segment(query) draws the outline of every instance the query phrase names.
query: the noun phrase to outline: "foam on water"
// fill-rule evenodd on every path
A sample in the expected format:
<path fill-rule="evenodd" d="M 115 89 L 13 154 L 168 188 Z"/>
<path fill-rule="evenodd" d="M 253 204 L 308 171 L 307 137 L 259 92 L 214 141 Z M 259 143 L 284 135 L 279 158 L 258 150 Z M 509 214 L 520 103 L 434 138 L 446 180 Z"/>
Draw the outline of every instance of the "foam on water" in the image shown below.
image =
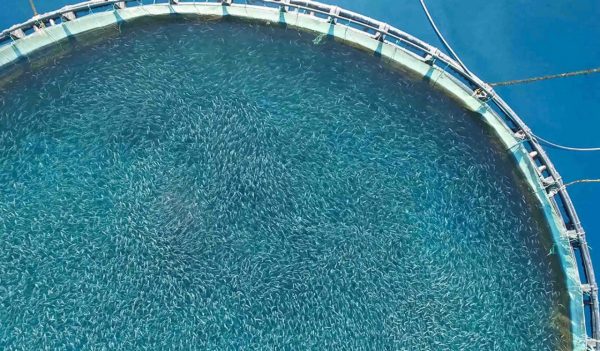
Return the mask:
<path fill-rule="evenodd" d="M 508 155 L 481 121 L 426 83 L 390 69 L 381 60 L 329 40 L 290 30 L 235 22 L 172 20 L 123 26 L 103 34 L 95 45 L 82 45 L 82 39 L 63 44 L 62 56 L 22 65 L 17 79 L 0 86 L 0 344 L 5 349 L 254 349 L 551 350 L 569 347 L 565 289 L 543 218 Z"/>

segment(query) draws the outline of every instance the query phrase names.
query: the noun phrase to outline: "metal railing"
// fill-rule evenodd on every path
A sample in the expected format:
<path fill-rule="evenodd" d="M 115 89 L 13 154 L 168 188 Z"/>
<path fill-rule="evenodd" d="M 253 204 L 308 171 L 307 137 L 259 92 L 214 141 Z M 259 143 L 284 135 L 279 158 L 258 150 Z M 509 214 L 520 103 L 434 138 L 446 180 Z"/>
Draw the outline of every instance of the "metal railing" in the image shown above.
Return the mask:
<path fill-rule="evenodd" d="M 579 258 L 583 269 L 580 273 L 581 283 L 584 299 L 583 304 L 591 316 L 590 321 L 586 320 L 586 326 L 592 331 L 588 338 L 588 347 L 600 349 L 600 344 L 596 344 L 600 337 L 600 317 L 597 285 L 583 227 L 561 177 L 545 151 L 537 141 L 526 124 L 490 86 L 450 57 L 436 48 L 390 25 L 342 8 L 308 0 L 236 0 L 206 1 L 174 0 L 145 0 L 146 4 L 163 4 L 168 6 L 181 4 L 235 6 L 266 6 L 284 12 L 295 12 L 320 18 L 334 25 L 338 23 L 358 30 L 365 31 L 375 39 L 393 45 L 423 62 L 436 66 L 462 88 L 483 100 L 505 126 L 522 139 L 522 143 L 529 152 L 528 160 L 538 176 L 538 180 L 555 211 L 559 214 L 569 237 L 572 253 Z M 36 16 L 24 22 L 0 32 L 0 46 L 8 45 L 44 28 L 76 19 L 102 9 L 111 10 L 134 6 L 145 6 L 142 0 L 91 0 L 82 3 L 66 6 L 58 10 Z"/>

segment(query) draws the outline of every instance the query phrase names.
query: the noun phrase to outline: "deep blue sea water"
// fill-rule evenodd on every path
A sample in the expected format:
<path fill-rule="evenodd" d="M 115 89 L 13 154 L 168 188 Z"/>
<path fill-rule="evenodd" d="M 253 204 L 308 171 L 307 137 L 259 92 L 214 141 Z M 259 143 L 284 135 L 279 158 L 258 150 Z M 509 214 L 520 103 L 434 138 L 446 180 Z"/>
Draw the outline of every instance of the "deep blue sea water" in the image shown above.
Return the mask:
<path fill-rule="evenodd" d="M 190 19 L 130 24 L 58 46 L 42 60 L 33 60 L 0 88 L 0 259 L 1 347 L 9 349 L 104 348 L 115 349 L 275 349 L 532 350 L 555 350 L 569 345 L 564 288 L 545 223 L 504 148 L 478 118 L 423 81 L 395 71 L 376 58 L 333 41 L 315 41 L 315 35 L 239 22 L 204 22 Z"/>
<path fill-rule="evenodd" d="M 532 0 L 479 1 L 475 0 L 450 1 L 428 0 L 428 5 L 439 26 L 466 64 L 483 79 L 492 82 L 597 67 L 600 60 L 600 20 L 600 2 L 593 0 L 558 0 L 547 2 Z M 537 134 L 560 143 L 575 146 L 599 146 L 600 122 L 598 115 L 600 96 L 600 75 L 595 75 L 497 89 Z M 441 48 L 423 14 L 418 1 L 370 0 L 328 0 L 328 1 L 388 22 Z M 600 255 L 593 249 L 600 244 L 600 218 L 598 214 L 600 185 L 575 185 L 570 191 L 588 234 L 593 260 L 600 263 Z M 600 153 L 576 153 L 547 149 L 565 180 L 585 178 L 600 178 Z M 8 27 L 33 15 L 27 0 L 2 0 L 0 4 L 0 27 Z M 73 2 L 66 0 L 34 0 L 39 12 L 49 11 Z"/>

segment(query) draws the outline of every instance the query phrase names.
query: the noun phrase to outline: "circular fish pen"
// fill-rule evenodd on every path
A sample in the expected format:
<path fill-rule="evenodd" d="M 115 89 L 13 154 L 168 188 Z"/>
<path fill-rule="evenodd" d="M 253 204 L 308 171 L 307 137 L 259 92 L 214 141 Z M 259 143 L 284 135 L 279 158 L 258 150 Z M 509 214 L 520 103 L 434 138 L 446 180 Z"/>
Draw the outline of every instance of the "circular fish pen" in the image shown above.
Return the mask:
<path fill-rule="evenodd" d="M 153 285 L 188 293 L 176 306 L 202 298 L 202 307 L 190 307 L 193 326 L 174 323 L 185 312 L 152 312 L 154 331 L 173 347 L 196 345 L 215 348 L 274 347 L 374 348 L 531 349 L 523 340 L 527 335 L 543 350 L 544 323 L 531 317 L 564 302 L 565 311 L 543 316 L 568 325 L 569 335 L 558 335 L 551 345 L 577 350 L 597 347 L 599 314 L 596 283 L 583 228 L 558 172 L 526 125 L 490 87 L 439 50 L 391 26 L 341 8 L 310 1 L 200 2 L 175 1 L 142 5 L 137 1 L 87 1 L 39 16 L 0 33 L 0 69 L 26 82 L 8 82 L 2 96 L 3 167 L 12 171 L 4 175 L 2 227 L 5 234 L 62 232 L 57 228 L 47 229 L 41 222 L 71 223 L 74 234 L 90 225 L 111 227 L 99 215 L 82 223 L 74 219 L 81 207 L 118 209 L 117 214 L 147 214 L 150 230 L 123 223 L 103 237 L 134 229 L 133 234 L 171 227 L 167 238 L 157 232 L 147 236 L 162 248 L 153 252 L 154 242 L 123 236 L 99 244 L 119 247 L 119 240 L 139 243 L 118 259 L 131 259 L 139 269 L 147 253 L 150 273 L 168 268 L 166 275 L 98 270 L 95 276 L 125 284 L 133 276 L 139 289 L 151 291 Z M 84 33 L 144 18 L 160 19 L 174 15 L 202 17 L 200 22 L 133 24 L 126 31 L 124 46 L 99 44 L 103 52 L 81 47 L 88 61 L 69 59 L 75 72 L 97 80 L 72 82 L 72 88 L 46 81 L 39 91 L 40 100 L 58 114 L 51 124 L 20 89 L 35 85 L 39 77 L 20 74 L 21 61 L 57 57 L 45 50 Z M 2 275 L 7 283 L 0 295 L 6 313 L 0 343 L 9 348 L 22 343 L 22 338 L 42 340 L 39 329 L 26 330 L 19 323 L 41 323 L 46 303 L 71 301 L 38 289 L 35 268 L 18 257 L 39 257 L 18 251 L 31 237 L 3 240 Z M 131 193 L 122 193 L 122 209 L 114 203 L 118 189 L 103 195 L 112 204 L 89 203 L 77 193 L 106 186 L 115 179 L 126 179 Z M 484 279 L 466 274 L 486 266 L 483 262 L 508 258 L 525 267 L 544 266 L 532 277 L 503 265 Z M 92 92 L 103 76 L 119 94 L 85 96 L 97 114 L 83 114 L 84 106 L 71 100 L 81 91 Z M 197 264 L 211 269 L 210 286 L 194 292 L 196 266 L 180 260 L 201 254 L 213 255 Z M 543 260 L 543 240 L 524 238 L 544 230 L 534 224 L 538 212 L 547 226 L 557 270 Z M 229 35 L 202 43 L 207 50 L 177 41 L 204 32 L 225 32 Z M 532 196 L 507 174 L 503 153 L 512 156 Z M 112 148 L 81 146 L 81 152 L 63 148 L 76 134 L 88 143 L 111 141 Z M 268 24 L 273 33 L 244 23 L 203 25 L 221 16 Z M 81 159 L 109 172 L 105 179 L 88 168 L 60 169 L 61 159 L 79 167 Z M 337 46 L 323 46 L 328 37 L 373 53 L 377 59 Z M 52 203 L 67 216 L 25 217 Z M 110 313 L 125 311 L 126 318 L 143 318 L 144 305 L 133 312 L 114 300 Z M 77 275 L 78 262 L 47 256 L 48 262 L 65 263 L 74 280 L 87 280 Z M 442 105 L 448 116 L 427 108 L 428 115 L 419 115 L 419 107 L 405 109 L 413 103 Z M 518 233 L 505 238 L 479 237 L 482 231 L 503 233 L 502 224 Z M 556 289 L 548 272 L 560 273 L 557 284 L 564 284 L 565 299 L 548 293 Z M 462 255 L 480 259 L 459 261 L 462 276 L 456 276 L 446 264 Z M 144 47 L 143 43 L 173 43 L 154 61 L 148 54 L 160 46 Z M 53 329 L 75 323 L 86 330 L 76 310 Z M 27 298 L 36 294 L 44 298 L 26 319 Z M 76 254 L 53 244 L 52 238 L 42 236 L 49 254 L 53 248 L 64 255 Z M 159 105 L 138 90 L 153 79 L 156 85 L 146 89 L 166 105 Z M 200 147 L 184 161 L 174 156 L 196 142 Z M 120 81 L 112 67 L 122 67 L 138 77 Z M 180 117 L 176 125 L 152 115 L 157 110 Z M 201 246 L 186 231 L 213 233 Z M 123 123 L 109 117 L 142 113 L 144 118 Z M 475 218 L 490 225 L 479 230 L 468 214 L 455 215 L 462 206 Z M 307 42 L 306 34 L 286 33 L 285 26 L 319 34 Z M 206 339 L 194 340 L 193 330 L 203 325 L 209 331 Z M 211 200 L 194 199 L 194 190 L 211 189 Z M 144 193 L 164 179 L 177 179 L 155 193 Z M 511 295 L 500 280 L 526 288 Z M 74 332 L 77 348 L 95 345 Z M 242 45 L 244 41 L 271 51 L 269 56 Z M 222 66 L 195 68 L 201 57 Z M 60 82 L 68 82 L 69 71 L 53 70 Z M 103 260 L 112 253 L 92 250 L 92 259 Z M 48 197 L 39 196 L 48 185 L 61 190 Z M 120 296 L 135 306 L 145 300 L 143 293 L 136 298 Z M 99 75 L 85 69 L 97 56 L 107 61 L 93 64 Z M 172 71 L 143 70 L 144 61 Z M 498 145 L 485 146 L 487 126 Z M 105 104 L 123 105 L 101 118 Z M 95 340 L 113 348 L 121 336 L 115 331 L 115 340 Z M 490 339 L 501 336 L 504 328 L 515 343 Z M 400 283 L 395 270 L 412 278 L 406 286 Z M 250 63 L 248 67 L 227 59 L 228 53 Z M 417 145 L 421 137 L 423 145 L 407 154 L 402 145 Z M 506 314 L 484 313 L 497 303 Z M 508 216 L 507 222 L 495 222 L 490 212 Z M 57 180 L 44 173 L 45 168 L 66 176 Z M 484 288 L 485 282 L 500 289 L 498 297 Z M 176 329 L 168 333 L 158 325 L 166 321 Z M 148 345 L 161 345 L 140 329 Z M 480 199 L 467 199 L 465 186 L 469 187 Z M 463 313 L 464 323 L 444 323 Z M 237 89 L 235 78 L 255 89 Z M 236 215 L 226 227 L 218 217 Z M 207 179 L 189 176 L 189 172 L 208 173 Z M 435 87 L 453 100 L 425 90 Z M 476 178 L 490 178 L 490 183 L 468 183 Z M 256 258 L 278 261 L 279 266 L 270 266 Z M 149 153 L 161 144 L 170 152 Z M 209 219 L 196 218 L 194 213 L 212 213 Z M 240 264 L 224 272 L 224 267 L 238 260 Z M 508 313 L 512 297 L 518 310 Z M 539 211 L 522 204 L 538 202 Z M 190 81 L 190 77 L 206 77 L 206 82 Z M 261 82 L 256 87 L 243 73 Z M 513 245 L 523 251 L 501 251 Z M 425 327 L 403 323 L 419 320 Z M 206 123 L 199 125 L 196 116 L 206 117 Z M 327 280 L 343 287 L 336 292 Z M 172 306 L 165 300 L 154 309 Z M 406 72 L 395 74 L 388 64 Z M 27 265 L 26 272 L 17 271 L 17 265 Z M 101 320 L 108 331 L 112 320 Z M 234 76 L 222 73 L 237 67 Z M 69 199 L 80 199 L 72 209 Z M 274 234 L 257 238 L 256 232 Z M 306 87 L 292 94 L 291 87 Z M 34 129 L 42 121 L 47 129 Z M 415 114 L 424 118 L 415 125 Z M 405 257 L 394 246 L 408 251 Z M 65 179 L 72 188 L 62 189 Z"/>

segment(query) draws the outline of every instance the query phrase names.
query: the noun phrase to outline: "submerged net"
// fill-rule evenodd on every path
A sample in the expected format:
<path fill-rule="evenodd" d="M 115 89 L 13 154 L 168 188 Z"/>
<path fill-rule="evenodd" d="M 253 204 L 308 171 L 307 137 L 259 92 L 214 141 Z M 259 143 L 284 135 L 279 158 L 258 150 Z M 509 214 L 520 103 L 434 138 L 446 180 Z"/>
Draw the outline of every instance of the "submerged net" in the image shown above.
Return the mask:
<path fill-rule="evenodd" d="M 17 349 L 76 348 L 308 349 L 499 350 L 556 350 L 569 346 L 566 294 L 547 229 L 535 202 L 515 172 L 511 159 L 479 119 L 421 81 L 389 69 L 380 60 L 328 40 L 304 33 L 235 22 L 184 21 L 138 23 L 104 34 L 94 46 L 82 45 L 89 37 L 62 44 L 62 58 L 23 66 L 18 81 L 4 82 L 0 90 L 0 347 Z"/>

